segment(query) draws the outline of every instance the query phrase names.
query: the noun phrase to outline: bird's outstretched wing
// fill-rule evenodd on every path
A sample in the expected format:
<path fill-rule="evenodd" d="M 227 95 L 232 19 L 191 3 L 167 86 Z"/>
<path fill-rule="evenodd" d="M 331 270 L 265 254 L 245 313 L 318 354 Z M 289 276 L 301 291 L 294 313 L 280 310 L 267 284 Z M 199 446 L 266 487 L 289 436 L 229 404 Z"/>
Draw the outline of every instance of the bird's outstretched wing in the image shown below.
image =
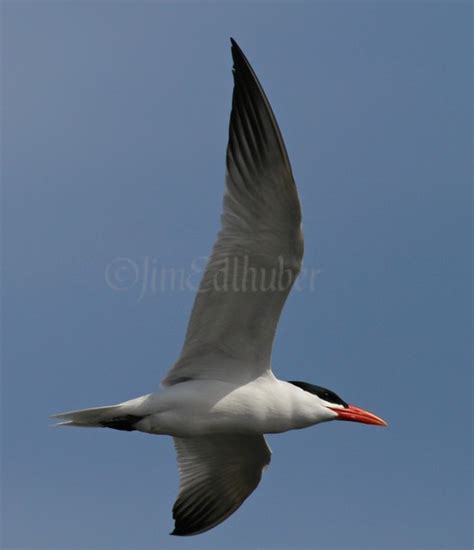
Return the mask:
<path fill-rule="evenodd" d="M 232 40 L 234 86 L 227 153 L 226 185 L 220 231 L 196 297 L 181 355 L 162 383 L 169 385 L 188 379 L 223 379 L 236 378 L 242 382 L 253 379 L 270 367 L 271 350 L 277 325 L 284 303 L 299 272 L 303 254 L 303 242 L 300 204 L 286 149 L 271 107 L 253 70 L 237 44 Z"/>
<path fill-rule="evenodd" d="M 227 435 L 208 436 L 188 438 L 174 438 L 180 475 L 180 491 L 173 508 L 173 517 L 175 521 L 174 535 L 195 535 L 208 530 L 219 524 L 236 511 L 248 496 L 252 493 L 259 483 L 264 469 L 270 462 L 271 452 L 263 436 Z"/>

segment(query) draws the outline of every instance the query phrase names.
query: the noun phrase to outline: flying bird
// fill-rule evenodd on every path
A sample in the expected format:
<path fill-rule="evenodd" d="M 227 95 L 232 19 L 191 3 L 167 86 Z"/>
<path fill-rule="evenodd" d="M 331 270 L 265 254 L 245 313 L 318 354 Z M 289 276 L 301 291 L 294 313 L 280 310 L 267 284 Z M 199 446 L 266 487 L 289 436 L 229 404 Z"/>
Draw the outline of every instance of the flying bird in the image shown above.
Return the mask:
<path fill-rule="evenodd" d="M 386 422 L 372 413 L 347 403 L 331 390 L 305 382 L 280 380 L 274 376 L 271 366 L 271 351 L 281 311 L 301 267 L 303 251 L 300 202 L 284 142 L 270 104 L 250 64 L 236 42 L 231 38 L 234 84 L 226 161 L 225 189 L 220 229 L 194 303 L 181 354 L 164 378 L 158 391 L 115 405 L 56 414 L 61 426 L 100 427 L 173 436 L 180 476 L 179 494 L 173 508 L 174 528 L 172 535 L 196 535 L 215 527 L 236 511 L 257 486 L 272 457 L 264 434 L 285 432 L 333 420 L 341 420 L 384 426 Z"/>

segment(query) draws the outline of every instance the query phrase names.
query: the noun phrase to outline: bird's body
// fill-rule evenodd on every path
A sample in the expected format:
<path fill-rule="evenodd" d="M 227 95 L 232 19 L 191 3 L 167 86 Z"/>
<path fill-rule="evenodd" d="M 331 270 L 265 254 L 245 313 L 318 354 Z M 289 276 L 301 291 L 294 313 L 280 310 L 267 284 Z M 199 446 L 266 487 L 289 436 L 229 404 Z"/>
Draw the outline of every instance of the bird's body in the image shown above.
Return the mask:
<path fill-rule="evenodd" d="M 304 382 L 278 380 L 271 370 L 271 351 L 280 315 L 287 297 L 300 270 L 303 254 L 303 239 L 300 204 L 286 149 L 270 105 L 252 68 L 237 44 L 232 40 L 232 52 L 234 63 L 234 87 L 227 153 L 226 184 L 221 227 L 195 301 L 181 354 L 163 380 L 159 391 L 112 406 L 87 409 L 54 415 L 62 421 L 58 425 L 108 428 L 173 436 L 180 473 L 180 492 L 173 508 L 176 535 L 194 535 L 209 530 L 229 517 L 256 488 L 272 454 L 263 435 L 304 428 L 329 420 L 347 420 L 376 425 L 385 425 L 383 419 L 347 403 L 330 390 Z"/>
<path fill-rule="evenodd" d="M 133 429 L 147 433 L 169 435 L 179 437 L 191 437 L 214 434 L 244 434 L 249 435 L 284 432 L 289 430 L 304 428 L 320 422 L 333 419 L 338 415 L 330 409 L 321 409 L 319 398 L 290 383 L 278 380 L 269 369 L 259 377 L 244 384 L 214 380 L 189 380 L 163 389 L 157 392 L 121 404 L 123 414 L 142 418 L 134 424 Z"/>

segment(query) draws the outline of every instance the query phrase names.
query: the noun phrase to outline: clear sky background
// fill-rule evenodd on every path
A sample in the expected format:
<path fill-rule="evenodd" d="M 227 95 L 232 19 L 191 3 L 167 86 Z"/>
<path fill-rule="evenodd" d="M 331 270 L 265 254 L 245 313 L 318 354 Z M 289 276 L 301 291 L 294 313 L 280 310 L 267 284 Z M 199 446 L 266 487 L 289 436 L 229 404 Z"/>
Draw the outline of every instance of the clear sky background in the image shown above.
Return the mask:
<path fill-rule="evenodd" d="M 3 2 L 3 245 L 3 547 L 31 549 L 368 549 L 470 549 L 471 491 L 470 260 L 470 53 L 471 14 L 468 2 L 354 2 L 235 3 L 105 2 Z M 318 273 L 314 285 L 292 293 L 283 314 L 274 348 L 273 369 L 280 378 L 305 380 L 331 388 L 348 401 L 373 411 L 389 421 L 388 429 L 338 422 L 268 438 L 274 457 L 258 489 L 235 515 L 213 531 L 191 539 L 170 538 L 172 507 L 179 483 L 171 438 L 103 430 L 54 430 L 47 427 L 49 413 L 118 402 L 152 391 L 178 355 L 194 295 L 189 288 L 143 285 L 145 258 L 154 265 L 159 283 L 161 268 L 183 269 L 194 287 L 199 277 L 192 273 L 192 261 L 208 254 L 217 231 L 224 178 L 224 161 L 232 87 L 229 36 L 235 37 L 252 63 L 267 92 L 284 135 L 302 201 L 306 242 L 305 267 Z"/>

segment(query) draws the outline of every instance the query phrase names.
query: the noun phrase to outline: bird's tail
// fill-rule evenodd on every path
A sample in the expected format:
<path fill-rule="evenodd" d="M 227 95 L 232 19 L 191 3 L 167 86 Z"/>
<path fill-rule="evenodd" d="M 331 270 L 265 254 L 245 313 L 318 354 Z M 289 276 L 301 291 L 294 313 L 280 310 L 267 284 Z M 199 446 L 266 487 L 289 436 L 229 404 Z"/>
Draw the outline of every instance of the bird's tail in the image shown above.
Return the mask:
<path fill-rule="evenodd" d="M 90 408 L 67 412 L 52 415 L 51 418 L 59 420 L 54 426 L 59 427 L 107 427 L 122 430 L 131 431 L 135 429 L 134 425 L 143 417 L 126 413 L 122 404 Z"/>

